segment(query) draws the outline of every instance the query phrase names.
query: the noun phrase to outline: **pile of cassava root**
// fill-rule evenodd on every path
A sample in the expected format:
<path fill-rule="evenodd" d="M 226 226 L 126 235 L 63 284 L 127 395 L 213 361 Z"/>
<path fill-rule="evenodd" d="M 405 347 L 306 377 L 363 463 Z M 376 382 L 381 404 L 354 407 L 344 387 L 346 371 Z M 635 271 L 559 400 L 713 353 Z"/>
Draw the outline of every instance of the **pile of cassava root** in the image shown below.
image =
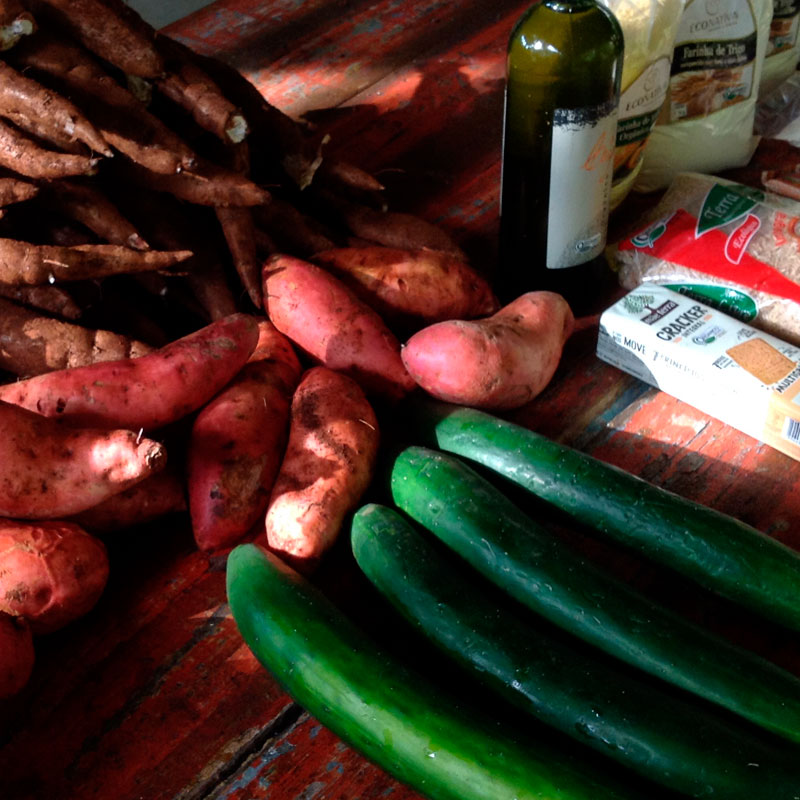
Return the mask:
<path fill-rule="evenodd" d="M 418 390 L 452 402 L 498 409 L 518 407 L 543 390 L 555 371 L 573 322 L 570 308 L 557 294 L 530 292 L 503 308 L 445 231 L 413 215 L 387 210 L 379 181 L 354 165 L 325 157 L 324 139 L 273 107 L 238 71 L 158 33 L 118 0 L 0 0 L 0 368 L 7 378 L 0 386 L 0 698 L 20 692 L 34 667 L 33 636 L 58 629 L 90 610 L 107 584 L 109 565 L 103 536 L 172 512 L 187 513 L 198 547 L 212 552 L 253 536 L 305 572 L 315 568 L 371 480 L 378 449 L 381 412 Z"/>

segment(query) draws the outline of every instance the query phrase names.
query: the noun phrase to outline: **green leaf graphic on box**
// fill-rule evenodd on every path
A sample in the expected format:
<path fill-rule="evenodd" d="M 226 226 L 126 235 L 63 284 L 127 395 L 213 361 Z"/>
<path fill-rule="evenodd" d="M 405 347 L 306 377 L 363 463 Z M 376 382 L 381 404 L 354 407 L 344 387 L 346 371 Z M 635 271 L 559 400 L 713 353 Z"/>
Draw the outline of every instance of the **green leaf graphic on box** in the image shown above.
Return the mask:
<path fill-rule="evenodd" d="M 758 313 L 756 303 L 752 297 L 742 291 L 728 287 L 702 284 L 672 284 L 665 287 L 682 294 L 705 303 L 714 308 L 742 321 L 750 321 L 756 318 Z"/>
<path fill-rule="evenodd" d="M 696 231 L 696 238 L 710 230 L 724 226 L 738 219 L 746 214 L 756 205 L 765 199 L 765 194 L 757 189 L 745 186 L 727 186 L 719 184 L 714 184 L 707 194 L 699 213 Z"/>

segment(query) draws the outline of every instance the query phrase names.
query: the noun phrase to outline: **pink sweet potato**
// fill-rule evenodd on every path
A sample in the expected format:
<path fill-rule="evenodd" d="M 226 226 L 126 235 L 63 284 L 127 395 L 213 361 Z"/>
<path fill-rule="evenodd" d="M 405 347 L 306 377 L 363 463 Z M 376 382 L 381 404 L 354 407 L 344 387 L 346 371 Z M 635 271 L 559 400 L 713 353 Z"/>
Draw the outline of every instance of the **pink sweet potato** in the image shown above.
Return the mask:
<path fill-rule="evenodd" d="M 336 540 L 345 516 L 355 508 L 372 478 L 379 444 L 379 431 L 376 417 L 360 386 L 347 376 L 324 367 L 313 367 L 303 376 L 292 401 L 289 441 L 270 499 L 265 521 L 267 542 L 270 549 L 302 572 L 311 572 Z"/>
<path fill-rule="evenodd" d="M 202 406 L 232 378 L 246 362 L 257 344 L 258 332 L 255 318 L 245 314 L 235 314 L 204 327 L 147 355 L 56 371 L 0 386 L 0 399 L 37 412 L 47 417 L 59 417 L 73 424 L 106 428 L 157 429 L 185 416 Z"/>
<path fill-rule="evenodd" d="M 215 550 L 237 543 L 263 514 L 283 456 L 288 433 L 290 403 L 301 374 L 301 366 L 288 340 L 266 319 L 260 323 L 259 343 L 249 362 L 222 392 L 199 412 L 192 427 L 187 458 L 187 476 L 193 533 L 198 547 L 204 550 Z"/>
<path fill-rule="evenodd" d="M 524 294 L 490 317 L 474 321 L 454 320 L 437 323 L 421 330 L 409 339 L 402 352 L 403 362 L 414 379 L 425 391 L 441 400 L 480 408 L 499 410 L 520 407 L 538 395 L 550 381 L 560 361 L 563 346 L 574 325 L 573 315 L 566 301 L 558 294 L 541 291 Z"/>
<path fill-rule="evenodd" d="M 284 255 L 274 255 L 264 265 L 264 303 L 268 316 L 276 327 L 317 363 L 345 373 L 356 380 L 366 392 L 394 399 L 400 398 L 413 388 L 414 384 L 401 362 L 399 342 L 379 315 L 362 301 L 338 279 L 324 269 L 299 259 Z"/>
<path fill-rule="evenodd" d="M 0 520 L 0 611 L 25 618 L 29 623 L 34 634 L 51 632 L 86 614 L 98 601 L 108 581 L 109 565 L 105 545 L 73 523 L 59 521 L 27 523 L 9 520 Z"/>
<path fill-rule="evenodd" d="M 22 519 L 53 519 L 80 512 L 127 488 L 164 467 L 166 460 L 166 450 L 162 444 L 142 437 L 130 430 L 105 430 L 65 427 L 34 412 L 0 401 L 0 516 Z"/>
<path fill-rule="evenodd" d="M 8 698 L 20 692 L 28 682 L 34 666 L 35 656 L 32 633 L 28 624 L 23 618 L 0 612 L 0 699 Z"/>
<path fill-rule="evenodd" d="M 418 326 L 451 319 L 470 319 L 490 315 L 499 309 L 499 304 L 489 285 L 464 259 L 446 252 L 423 249 L 409 250 L 377 246 L 332 249 L 315 255 L 313 261 L 331 271 L 351 288 L 363 300 L 380 313 L 386 321 Z"/>
<path fill-rule="evenodd" d="M 133 526 L 150 522 L 168 514 L 179 513 L 187 510 L 184 479 L 182 467 L 170 462 L 166 468 L 148 477 L 122 492 L 113 495 L 106 500 L 66 519 L 77 524 L 89 532 L 96 534 L 108 534 Z"/>

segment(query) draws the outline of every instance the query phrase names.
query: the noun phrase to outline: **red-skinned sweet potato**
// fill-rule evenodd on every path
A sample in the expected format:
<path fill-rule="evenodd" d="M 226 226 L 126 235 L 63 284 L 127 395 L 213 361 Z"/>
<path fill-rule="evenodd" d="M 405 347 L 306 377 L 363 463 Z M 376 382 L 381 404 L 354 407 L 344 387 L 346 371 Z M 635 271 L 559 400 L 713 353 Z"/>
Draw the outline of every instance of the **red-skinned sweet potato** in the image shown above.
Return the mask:
<path fill-rule="evenodd" d="M 434 324 L 413 335 L 402 350 L 402 359 L 412 377 L 428 393 L 444 401 L 487 409 L 501 410 L 520 407 L 538 395 L 550 381 L 559 363 L 563 347 L 573 328 L 574 317 L 566 301 L 558 294 L 543 291 L 524 294 L 490 317 L 474 321 L 454 320 Z"/>
<path fill-rule="evenodd" d="M 400 344 L 377 312 L 358 299 L 352 291 L 326 270 L 297 258 L 283 255 L 269 257 L 264 266 L 264 305 L 268 316 L 277 328 L 317 363 L 342 372 L 355 379 L 366 392 L 398 400 L 413 388 L 414 384 L 400 360 Z"/>
<path fill-rule="evenodd" d="M 28 682 L 34 666 L 35 654 L 32 634 L 28 623 L 23 619 L 0 611 L 0 699 L 6 699 L 20 692 Z"/>
<path fill-rule="evenodd" d="M 193 425 L 188 448 L 187 475 L 193 533 L 198 547 L 204 550 L 214 550 L 235 545 L 263 515 L 283 456 L 288 433 L 290 403 L 302 370 L 298 359 L 288 340 L 266 319 L 260 323 L 259 343 L 249 362 L 222 392 L 206 405 L 198 414 Z"/>
<path fill-rule="evenodd" d="M 0 516 L 22 519 L 53 519 L 80 512 L 129 487 L 164 467 L 166 460 L 166 450 L 162 444 L 142 437 L 130 430 L 103 430 L 83 428 L 69 428 L 26 409 L 0 401 Z"/>
<path fill-rule="evenodd" d="M 270 499 L 265 522 L 268 547 L 303 573 L 311 573 L 336 540 L 346 514 L 354 509 L 372 479 L 379 442 L 379 432 L 377 419 L 361 388 L 347 376 L 324 367 L 314 367 L 304 374 L 292 400 L 289 442 Z"/>
<path fill-rule="evenodd" d="M 204 327 L 147 355 L 56 371 L 0 386 L 0 399 L 37 412 L 45 416 L 66 419 L 73 425 L 150 430 L 160 428 L 200 408 L 226 384 L 246 362 L 256 345 L 258 337 L 256 318 L 245 314 L 235 314 Z"/>
<path fill-rule="evenodd" d="M 49 633 L 84 615 L 96 604 L 108 581 L 109 565 L 105 545 L 73 523 L 58 521 L 28 523 L 9 520 L 0 520 L 0 611 L 25 618 L 34 634 Z"/>
<path fill-rule="evenodd" d="M 423 249 L 411 250 L 374 246 L 341 248 L 317 253 L 312 260 L 332 272 L 390 323 L 397 321 L 405 326 L 414 325 L 418 327 L 449 319 L 473 319 L 491 314 L 499 309 L 499 304 L 488 283 L 464 259 L 445 252 Z"/>

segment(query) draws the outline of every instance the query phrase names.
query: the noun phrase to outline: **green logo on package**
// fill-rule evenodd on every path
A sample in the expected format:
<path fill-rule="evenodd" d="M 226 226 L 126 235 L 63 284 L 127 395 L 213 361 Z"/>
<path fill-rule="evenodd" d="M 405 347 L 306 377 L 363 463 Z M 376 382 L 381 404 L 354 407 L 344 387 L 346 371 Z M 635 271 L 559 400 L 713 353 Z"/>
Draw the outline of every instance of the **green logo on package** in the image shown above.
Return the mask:
<path fill-rule="evenodd" d="M 741 186 L 727 186 L 715 183 L 706 196 L 699 213 L 696 230 L 696 237 L 716 228 L 722 227 L 746 215 L 752 208 L 765 199 L 765 193 L 753 187 Z"/>
<path fill-rule="evenodd" d="M 666 287 L 674 291 L 702 302 L 728 315 L 744 322 L 749 322 L 757 317 L 757 306 L 753 298 L 741 291 L 727 287 L 701 284 L 666 285 Z"/>

